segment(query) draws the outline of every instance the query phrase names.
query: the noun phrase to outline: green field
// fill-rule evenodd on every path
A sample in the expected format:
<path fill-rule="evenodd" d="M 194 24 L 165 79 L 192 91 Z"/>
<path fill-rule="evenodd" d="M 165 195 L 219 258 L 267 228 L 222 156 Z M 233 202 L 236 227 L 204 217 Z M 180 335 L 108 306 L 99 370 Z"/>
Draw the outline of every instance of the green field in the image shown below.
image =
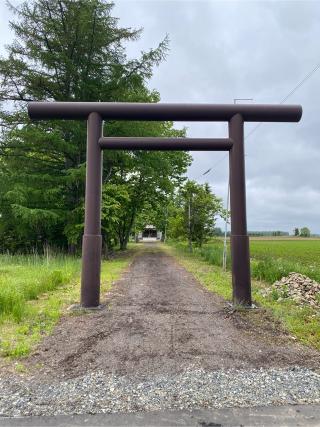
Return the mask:
<path fill-rule="evenodd" d="M 263 241 L 259 240 L 252 240 L 250 246 L 252 261 L 252 273 L 253 277 L 270 282 L 277 280 L 291 272 L 299 272 L 319 282 L 320 282 L 320 240 L 278 240 Z"/>
<path fill-rule="evenodd" d="M 315 267 L 320 264 L 320 240 L 300 240 L 296 239 L 288 240 L 266 240 L 252 239 L 250 243 L 250 247 L 252 255 L 255 259 L 262 259 L 270 256 L 276 258 L 280 258 L 300 263 L 306 266 Z"/>
<path fill-rule="evenodd" d="M 320 282 L 320 240 L 281 239 L 273 238 L 275 239 L 250 239 L 250 246 L 251 268 L 252 277 L 272 283 L 291 272 L 298 272 L 304 274 L 313 279 Z M 195 248 L 194 252 L 213 265 L 222 266 L 223 241 L 220 239 L 216 239 L 204 245 L 202 248 Z M 187 243 L 177 243 L 176 246 L 181 250 L 187 250 Z M 230 268 L 230 246 L 228 241 L 228 251 L 227 264 L 229 270 Z"/>

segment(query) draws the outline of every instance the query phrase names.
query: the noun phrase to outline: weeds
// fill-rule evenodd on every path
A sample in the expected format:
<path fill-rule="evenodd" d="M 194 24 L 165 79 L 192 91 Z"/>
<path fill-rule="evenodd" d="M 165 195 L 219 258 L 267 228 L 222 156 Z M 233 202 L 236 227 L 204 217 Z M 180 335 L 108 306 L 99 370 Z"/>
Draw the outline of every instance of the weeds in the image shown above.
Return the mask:
<path fill-rule="evenodd" d="M 71 280 L 74 275 L 79 271 L 79 260 L 71 257 L 59 257 L 52 259 L 48 263 L 46 258 L 40 257 L 15 256 L 0 255 L 0 323 L 11 318 L 16 322 L 21 322 L 27 313 L 28 309 L 27 301 L 35 300 L 42 294 L 53 291 L 63 284 Z"/>
<path fill-rule="evenodd" d="M 46 335 L 50 333 L 68 306 L 79 301 L 80 285 L 80 259 L 66 256 L 47 257 L 35 256 L 22 256 L 0 255 L 0 355 L 4 357 L 19 358 L 28 355 L 34 346 Z M 113 282 L 117 280 L 132 258 L 135 252 L 131 250 L 125 255 L 102 263 L 101 280 L 101 290 L 102 294 L 108 291 L 111 287 Z"/>

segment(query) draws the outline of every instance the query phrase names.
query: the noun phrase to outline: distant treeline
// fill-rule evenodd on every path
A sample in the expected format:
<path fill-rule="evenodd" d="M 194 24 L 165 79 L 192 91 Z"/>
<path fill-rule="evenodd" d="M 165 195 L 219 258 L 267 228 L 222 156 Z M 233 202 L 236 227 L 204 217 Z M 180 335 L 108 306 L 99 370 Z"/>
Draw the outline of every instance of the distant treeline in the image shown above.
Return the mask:
<path fill-rule="evenodd" d="M 248 231 L 248 235 L 251 236 L 289 236 L 289 232 L 286 232 L 277 230 L 275 231 Z"/>
<path fill-rule="evenodd" d="M 258 236 L 256 237 L 263 236 L 289 236 L 289 232 L 286 232 L 277 230 L 275 231 L 248 231 L 248 235 L 251 236 Z M 221 228 L 215 228 L 214 231 L 214 235 L 216 236 L 220 236 L 224 235 L 224 233 Z M 226 236 L 230 236 L 232 232 L 228 231 Z"/>

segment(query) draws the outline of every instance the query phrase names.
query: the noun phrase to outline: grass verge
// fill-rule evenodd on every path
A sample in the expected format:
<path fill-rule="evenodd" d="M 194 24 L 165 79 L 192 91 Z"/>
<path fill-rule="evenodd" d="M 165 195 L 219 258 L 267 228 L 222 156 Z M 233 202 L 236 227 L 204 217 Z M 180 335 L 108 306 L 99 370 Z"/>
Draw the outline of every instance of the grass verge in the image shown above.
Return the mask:
<path fill-rule="evenodd" d="M 273 317 L 279 321 L 288 332 L 304 344 L 320 350 L 320 313 L 313 309 L 305 306 L 300 306 L 292 301 L 286 300 L 278 301 L 273 299 L 272 294 L 266 297 L 261 296 L 261 291 L 265 288 L 271 285 L 264 281 L 252 280 L 252 294 L 254 302 L 258 305 L 265 308 L 271 313 Z M 165 250 L 177 258 L 180 264 L 184 266 L 198 281 L 210 291 L 215 293 L 230 301 L 232 297 L 231 273 L 229 271 L 225 272 L 218 266 L 203 257 L 199 251 L 192 254 L 188 253 L 180 243 L 179 245 L 171 244 L 165 246 Z"/>
<path fill-rule="evenodd" d="M 79 301 L 80 285 L 80 259 L 66 256 L 57 256 L 48 260 L 42 257 L 26 256 L 13 256 L 1 255 L 0 260 L 0 354 L 1 358 L 19 358 L 27 355 L 44 336 L 49 334 L 62 315 L 66 313 L 66 308 L 72 304 Z M 111 287 L 113 282 L 119 278 L 134 256 L 136 249 L 132 247 L 128 251 L 116 255 L 114 259 L 103 262 L 101 272 L 101 294 L 106 293 Z"/>

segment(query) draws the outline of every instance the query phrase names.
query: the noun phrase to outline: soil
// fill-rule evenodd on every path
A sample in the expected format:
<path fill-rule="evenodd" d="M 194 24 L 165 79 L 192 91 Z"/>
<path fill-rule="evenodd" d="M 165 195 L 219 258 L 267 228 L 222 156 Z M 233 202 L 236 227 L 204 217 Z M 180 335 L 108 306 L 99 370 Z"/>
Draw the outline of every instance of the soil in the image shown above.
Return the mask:
<path fill-rule="evenodd" d="M 242 313 L 229 311 L 223 299 L 205 289 L 171 256 L 162 251 L 159 245 L 149 243 L 134 259 L 130 267 L 120 280 L 113 286 L 112 291 L 103 297 L 107 305 L 105 309 L 87 314 L 68 315 L 62 318 L 51 336 L 46 337 L 35 353 L 25 360 L 24 364 L 39 377 L 49 378 L 68 378 L 75 377 L 94 370 L 102 370 L 107 373 L 147 376 L 167 372 L 177 373 L 190 366 L 213 370 L 228 368 L 245 369 L 249 368 L 302 366 L 312 368 L 320 368 L 320 353 L 297 343 L 270 317 L 261 310 Z"/>

